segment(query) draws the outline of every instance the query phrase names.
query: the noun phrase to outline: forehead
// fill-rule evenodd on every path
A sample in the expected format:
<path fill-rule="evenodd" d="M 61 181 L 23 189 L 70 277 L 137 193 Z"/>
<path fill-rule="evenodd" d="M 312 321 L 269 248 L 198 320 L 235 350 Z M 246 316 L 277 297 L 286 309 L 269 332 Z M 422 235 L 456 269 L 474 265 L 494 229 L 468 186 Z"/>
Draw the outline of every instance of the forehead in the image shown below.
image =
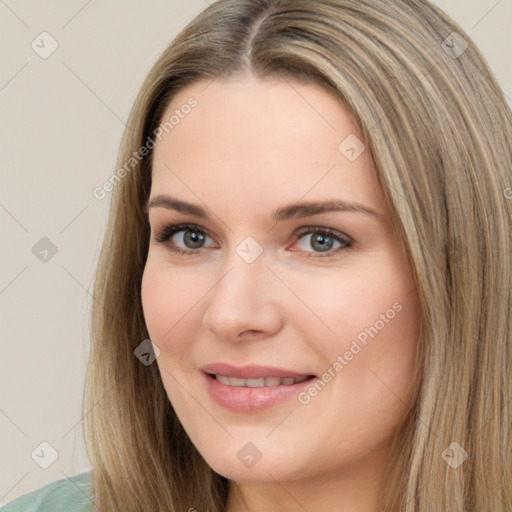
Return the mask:
<path fill-rule="evenodd" d="M 285 78 L 262 81 L 246 76 L 226 80 L 200 81 L 180 90 L 168 106 L 163 116 L 163 122 L 174 116 L 173 125 L 163 136 L 171 135 L 168 147 L 200 143 L 204 147 L 214 146 L 221 150 L 236 142 L 254 147 L 259 144 L 268 151 L 278 144 L 284 148 L 296 146 L 306 151 L 309 147 L 322 141 L 324 146 L 336 150 L 338 138 L 345 133 L 352 133 L 362 138 L 359 127 L 354 117 L 343 105 L 340 99 L 316 84 L 298 83 Z M 190 98 L 194 98 L 198 103 L 192 110 L 187 107 Z M 297 144 L 305 138 L 310 142 L 305 146 Z"/>
<path fill-rule="evenodd" d="M 317 85 L 299 83 L 286 79 L 276 79 L 262 82 L 252 78 L 246 77 L 228 80 L 201 81 L 179 91 L 163 115 L 163 123 L 174 117 L 169 129 L 156 144 L 153 159 L 153 189 L 160 193 L 180 191 L 188 200 L 215 195 L 243 205 L 247 196 L 257 195 L 262 203 L 274 203 L 276 194 L 284 201 L 298 200 L 306 194 L 309 200 L 322 199 L 337 192 L 345 198 L 369 202 L 378 207 L 381 199 L 369 151 L 364 150 L 356 160 L 351 161 L 339 146 L 344 140 L 361 141 L 363 137 L 355 118 L 334 95 Z M 194 108 L 187 108 L 193 98 Z"/>

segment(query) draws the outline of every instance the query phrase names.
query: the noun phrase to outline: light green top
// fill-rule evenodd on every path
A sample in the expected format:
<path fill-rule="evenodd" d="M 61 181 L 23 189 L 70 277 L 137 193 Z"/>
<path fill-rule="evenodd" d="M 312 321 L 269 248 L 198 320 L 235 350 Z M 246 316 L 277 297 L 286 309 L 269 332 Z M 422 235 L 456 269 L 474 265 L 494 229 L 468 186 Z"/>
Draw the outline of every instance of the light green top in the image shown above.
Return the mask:
<path fill-rule="evenodd" d="M 80 474 L 53 482 L 39 489 L 24 495 L 12 501 L 0 509 L 1 512 L 89 512 L 93 510 L 93 500 L 91 490 L 90 472 Z"/>

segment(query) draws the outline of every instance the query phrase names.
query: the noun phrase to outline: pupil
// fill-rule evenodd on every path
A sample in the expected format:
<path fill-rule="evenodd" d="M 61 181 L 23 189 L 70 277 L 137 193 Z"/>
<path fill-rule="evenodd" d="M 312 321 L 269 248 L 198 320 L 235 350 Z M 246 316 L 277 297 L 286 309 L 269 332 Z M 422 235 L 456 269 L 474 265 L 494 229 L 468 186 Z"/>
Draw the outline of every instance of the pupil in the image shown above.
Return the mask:
<path fill-rule="evenodd" d="M 203 234 L 199 234 L 196 232 L 190 231 L 186 231 L 185 233 L 184 240 L 185 244 L 190 248 L 195 248 L 200 247 L 202 243 L 204 240 L 204 236 Z"/>
<path fill-rule="evenodd" d="M 313 237 L 312 242 L 312 246 L 316 249 L 322 252 L 324 252 L 332 248 L 333 240 L 331 237 L 326 236 L 319 234 L 318 234 Z M 316 246 L 315 248 L 315 244 L 319 244 Z"/>

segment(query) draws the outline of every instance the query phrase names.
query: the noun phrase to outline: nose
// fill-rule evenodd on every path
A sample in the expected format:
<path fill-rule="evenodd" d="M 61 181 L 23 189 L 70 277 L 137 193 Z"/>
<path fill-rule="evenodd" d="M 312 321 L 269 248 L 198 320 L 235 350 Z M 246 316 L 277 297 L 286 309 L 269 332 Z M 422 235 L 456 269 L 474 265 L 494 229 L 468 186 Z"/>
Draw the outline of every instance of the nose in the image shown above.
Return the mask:
<path fill-rule="evenodd" d="M 268 267 L 266 261 L 262 256 L 252 263 L 248 263 L 234 253 L 225 266 L 223 274 L 219 275 L 219 279 L 210 292 L 206 295 L 207 306 L 203 316 L 203 326 L 224 341 L 237 342 L 246 339 L 263 338 L 275 335 L 282 328 L 284 316 L 282 309 L 284 303 L 282 299 L 283 288 Z"/>

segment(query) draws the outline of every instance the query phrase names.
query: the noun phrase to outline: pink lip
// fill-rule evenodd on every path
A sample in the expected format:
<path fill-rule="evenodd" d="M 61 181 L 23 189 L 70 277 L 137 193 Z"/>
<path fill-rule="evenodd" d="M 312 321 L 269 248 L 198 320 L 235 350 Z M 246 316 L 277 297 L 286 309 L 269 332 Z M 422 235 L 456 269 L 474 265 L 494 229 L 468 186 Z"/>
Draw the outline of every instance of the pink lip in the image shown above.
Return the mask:
<path fill-rule="evenodd" d="M 217 404 L 236 412 L 250 413 L 257 412 L 283 402 L 297 396 L 297 394 L 307 386 L 311 385 L 312 379 L 308 379 L 302 382 L 290 385 L 284 385 L 260 387 L 237 387 L 226 385 L 217 380 L 213 375 L 204 372 L 200 372 L 204 379 L 206 387 L 210 395 Z"/>
<path fill-rule="evenodd" d="M 226 363 L 214 363 L 202 367 L 201 370 L 207 373 L 231 377 L 247 379 L 252 378 L 275 377 L 291 377 L 312 376 L 312 373 L 299 373 L 284 369 L 279 368 L 251 365 L 236 367 Z"/>

